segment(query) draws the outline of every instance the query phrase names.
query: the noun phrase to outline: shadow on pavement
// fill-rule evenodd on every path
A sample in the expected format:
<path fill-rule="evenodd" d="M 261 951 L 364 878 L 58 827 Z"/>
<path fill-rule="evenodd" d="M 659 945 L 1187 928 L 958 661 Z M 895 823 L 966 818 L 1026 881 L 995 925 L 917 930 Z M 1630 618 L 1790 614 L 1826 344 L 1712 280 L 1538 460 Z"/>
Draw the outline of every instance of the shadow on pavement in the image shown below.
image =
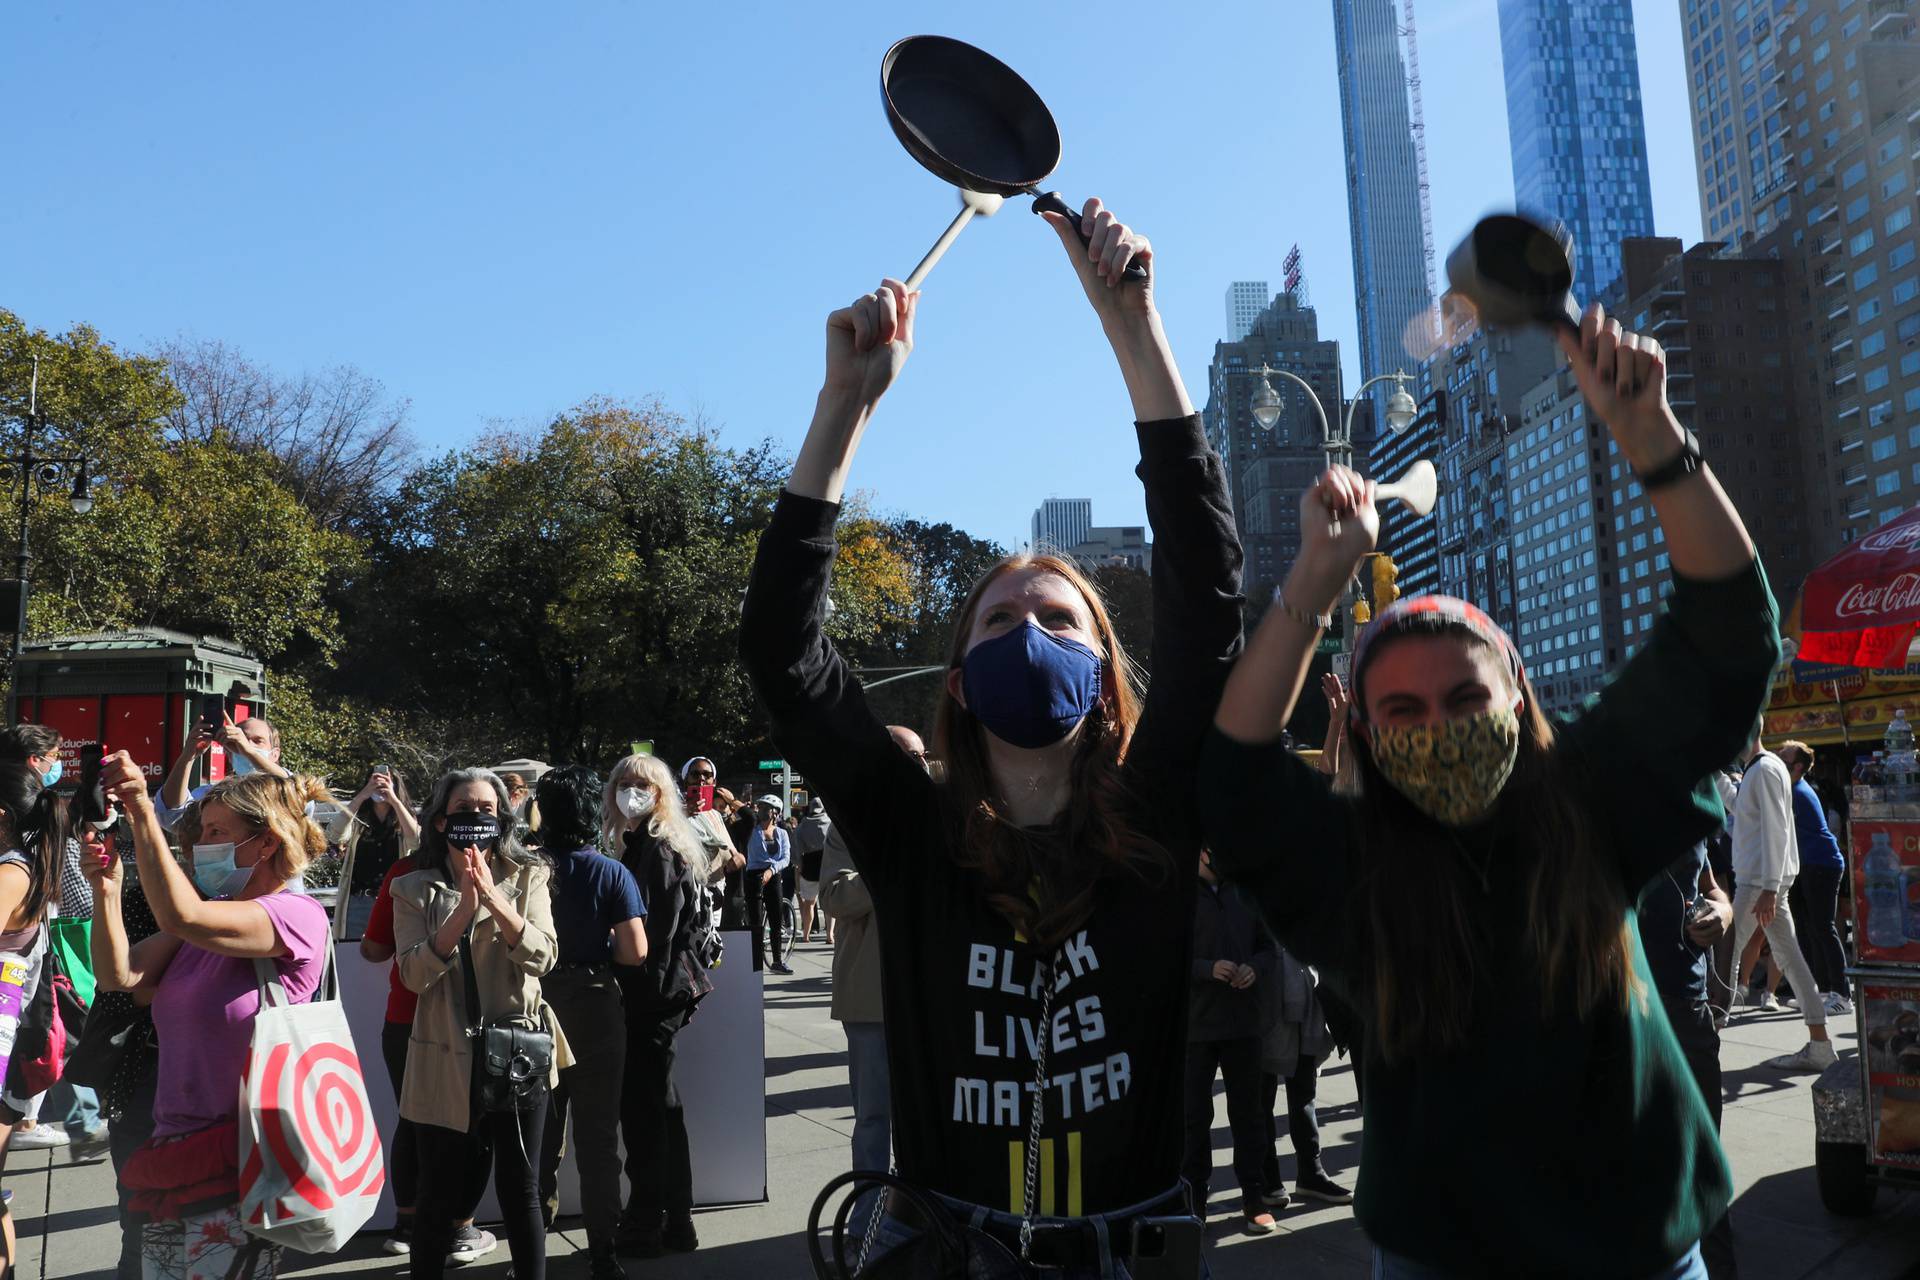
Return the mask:
<path fill-rule="evenodd" d="M 1843 1218 L 1830 1214 L 1820 1201 L 1814 1172 L 1810 1165 L 1761 1178 L 1738 1197 L 1732 1209 L 1736 1253 L 1743 1280 L 1893 1280 L 1920 1275 L 1920 1194 L 1881 1189 L 1873 1215 L 1865 1219 Z"/>

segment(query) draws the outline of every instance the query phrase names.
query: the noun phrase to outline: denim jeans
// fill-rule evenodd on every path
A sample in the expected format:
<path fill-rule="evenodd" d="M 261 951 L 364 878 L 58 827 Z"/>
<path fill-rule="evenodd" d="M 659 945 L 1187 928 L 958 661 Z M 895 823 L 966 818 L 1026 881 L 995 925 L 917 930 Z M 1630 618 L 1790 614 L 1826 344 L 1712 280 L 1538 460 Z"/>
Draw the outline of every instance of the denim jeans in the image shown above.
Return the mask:
<path fill-rule="evenodd" d="M 1450 1280 L 1453 1274 L 1443 1269 L 1430 1266 L 1402 1256 L 1375 1249 L 1371 1274 L 1374 1280 Z M 1671 1265 L 1646 1276 L 1643 1280 L 1708 1280 L 1708 1273 L 1697 1243 Z"/>
<path fill-rule="evenodd" d="M 1090 1264 L 1045 1272 L 1049 1280 L 1134 1280 L 1128 1265 L 1131 1243 L 1117 1228 L 1116 1220 L 1146 1215 L 1176 1215 L 1185 1205 L 1185 1189 L 1172 1192 L 1109 1214 L 1091 1215 L 1079 1219 L 1035 1218 L 1036 1226 L 1076 1223 L 1091 1224 L 1098 1240 L 1098 1259 Z M 1002 1233 L 1019 1231 L 1021 1215 L 992 1210 L 945 1196 L 934 1195 L 958 1221 L 979 1226 L 993 1226 Z M 889 1213 L 880 1225 L 869 1261 L 876 1260 L 919 1237 L 921 1229 L 904 1224 Z M 1210 1274 L 1203 1251 L 1198 1261 L 1198 1280 L 1209 1280 Z"/>
<path fill-rule="evenodd" d="M 96 1134 L 102 1126 L 100 1103 L 95 1090 L 89 1087 L 73 1085 L 61 1079 L 49 1089 L 41 1111 L 46 1118 L 62 1121 L 68 1137 L 75 1138 Z"/>
<path fill-rule="evenodd" d="M 885 1025 L 880 1022 L 844 1022 L 843 1027 L 848 1043 L 848 1072 L 854 1116 L 852 1140 L 852 1169 L 868 1171 L 887 1171 L 891 1168 L 890 1145 L 890 1079 L 886 1053 Z M 851 1220 L 857 1229 L 864 1229 L 877 1191 L 864 1192 Z"/>

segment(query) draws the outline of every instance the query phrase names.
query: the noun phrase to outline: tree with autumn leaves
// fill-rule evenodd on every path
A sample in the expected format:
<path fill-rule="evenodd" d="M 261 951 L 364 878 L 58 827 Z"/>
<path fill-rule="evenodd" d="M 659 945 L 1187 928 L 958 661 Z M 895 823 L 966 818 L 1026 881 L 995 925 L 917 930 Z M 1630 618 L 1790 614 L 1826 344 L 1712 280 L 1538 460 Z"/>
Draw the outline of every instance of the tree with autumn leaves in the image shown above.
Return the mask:
<path fill-rule="evenodd" d="M 51 440 L 88 455 L 102 479 L 91 515 L 76 517 L 56 493 L 36 499 L 30 518 L 35 553 L 30 637 L 155 625 L 234 638 L 267 662 L 272 711 L 296 763 L 346 780 L 383 758 L 422 778 L 448 763 L 523 754 L 604 762 L 648 738 L 670 753 L 709 752 L 732 774 L 775 752 L 736 657 L 740 604 L 756 543 L 790 463 L 767 443 L 740 450 L 660 404 L 590 400 L 536 429 L 488 435 L 466 448 L 418 458 L 405 433 L 405 407 L 354 369 L 283 381 L 218 343 L 174 344 L 155 356 L 120 352 L 86 327 L 49 335 L 0 310 L 0 405 L 20 413 L 35 353 Z M 856 499 L 841 522 L 828 631 L 858 670 L 877 672 L 943 665 L 954 620 L 971 584 L 1003 551 L 952 526 L 889 516 Z M 931 676 L 876 687 L 872 699 L 883 718 L 925 726 L 941 681 Z"/>

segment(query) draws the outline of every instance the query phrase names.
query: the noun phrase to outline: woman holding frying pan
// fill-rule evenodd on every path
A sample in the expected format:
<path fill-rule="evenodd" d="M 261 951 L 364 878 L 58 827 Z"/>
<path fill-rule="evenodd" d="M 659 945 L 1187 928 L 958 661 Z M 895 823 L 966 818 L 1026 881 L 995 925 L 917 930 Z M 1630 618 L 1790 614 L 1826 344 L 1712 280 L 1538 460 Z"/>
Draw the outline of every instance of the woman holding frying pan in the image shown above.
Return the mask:
<path fill-rule="evenodd" d="M 1240 640 L 1239 552 L 1222 471 L 1185 393 L 1147 282 L 1128 281 L 1128 263 L 1151 264 L 1148 242 L 1091 200 L 1077 224 L 1049 215 L 1112 348 L 1134 404 L 1146 504 L 1155 535 L 1153 684 L 1143 702 L 1100 595 L 1069 560 L 1039 552 L 1007 558 L 975 584 L 956 626 L 934 735 L 947 771 L 939 784 L 896 746 L 822 628 L 841 495 L 861 436 L 911 351 L 918 298 L 894 280 L 828 317 L 827 376 L 797 465 L 758 549 L 741 627 L 744 661 L 772 715 L 776 742 L 826 801 L 874 898 L 887 980 L 884 989 L 898 1174 L 1011 1252 L 1077 1277 L 1127 1277 L 1137 1229 L 1147 1252 L 1172 1250 L 1197 1268 L 1198 1238 L 1181 1185 L 1184 1043 L 1166 1028 L 1182 1025 L 1199 839 L 1193 760 Z M 916 1232 L 889 1218 L 875 1250 L 907 1249 Z"/>
<path fill-rule="evenodd" d="M 1214 865 L 1255 892 L 1284 945 L 1347 991 L 1365 1020 L 1365 1139 L 1355 1212 L 1379 1251 L 1375 1276 L 1521 1275 L 1705 1277 L 1697 1242 L 1726 1208 L 1732 1187 L 1713 1122 L 1653 989 L 1630 906 L 1649 882 L 1722 823 L 1711 775 L 1747 741 L 1779 657 L 1776 608 L 1746 529 L 1666 404 L 1664 355 L 1595 308 L 1560 338 L 1587 403 L 1654 502 L 1672 561 L 1673 593 L 1653 636 L 1591 709 L 1559 726 L 1544 717 L 1512 639 L 1466 601 L 1430 596 L 1396 601 L 1360 637 L 1353 660 L 1348 742 L 1359 776 L 1359 794 L 1346 794 L 1279 744 L 1324 622 L 1378 533 L 1372 483 L 1332 467 L 1301 500 L 1302 551 L 1227 688 L 1203 762 L 1203 802 Z M 1252 821 L 1235 801 L 1251 790 L 1274 798 Z"/>

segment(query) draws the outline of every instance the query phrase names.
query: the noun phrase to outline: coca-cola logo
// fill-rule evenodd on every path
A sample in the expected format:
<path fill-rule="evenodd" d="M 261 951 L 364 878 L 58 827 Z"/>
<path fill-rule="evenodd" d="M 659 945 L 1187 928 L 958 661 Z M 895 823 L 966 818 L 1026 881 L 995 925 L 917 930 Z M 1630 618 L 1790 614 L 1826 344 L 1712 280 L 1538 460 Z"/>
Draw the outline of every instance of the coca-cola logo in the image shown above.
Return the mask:
<path fill-rule="evenodd" d="M 1855 583 L 1849 586 L 1835 605 L 1835 616 L 1842 618 L 1888 614 L 1920 607 L 1920 574 L 1906 571 L 1884 585 L 1872 586 L 1865 583 Z"/>
<path fill-rule="evenodd" d="M 1920 545 L 1920 520 L 1874 533 L 1861 541 L 1861 549 L 1872 552 L 1911 550 Z"/>

